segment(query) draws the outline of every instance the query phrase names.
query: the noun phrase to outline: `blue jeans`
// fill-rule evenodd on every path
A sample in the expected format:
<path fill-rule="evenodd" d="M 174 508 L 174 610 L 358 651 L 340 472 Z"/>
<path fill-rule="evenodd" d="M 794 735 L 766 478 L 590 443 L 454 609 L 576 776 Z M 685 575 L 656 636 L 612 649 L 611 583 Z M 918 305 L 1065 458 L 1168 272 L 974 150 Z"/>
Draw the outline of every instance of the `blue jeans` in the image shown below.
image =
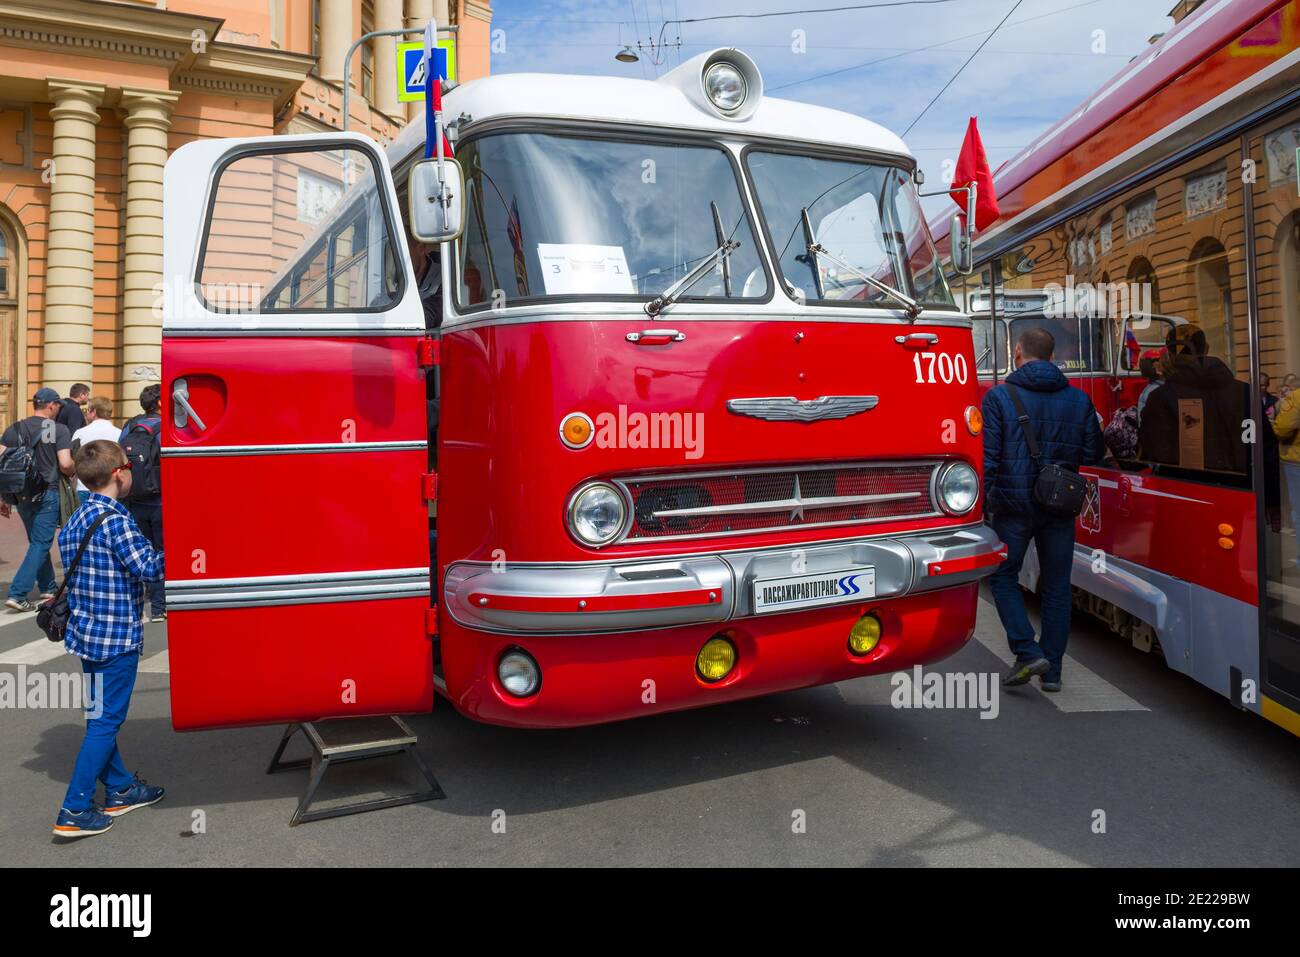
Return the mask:
<path fill-rule="evenodd" d="M 117 734 L 126 717 L 137 674 L 140 652 L 136 651 L 119 654 L 101 662 L 82 659 L 83 671 L 88 679 L 91 694 L 98 699 L 88 703 L 101 712 L 98 718 L 87 717 L 83 741 L 75 763 L 70 783 L 62 806 L 72 812 L 86 811 L 93 804 L 98 781 L 102 781 L 107 790 L 120 791 L 131 785 L 134 777 L 124 766 L 116 741 Z"/>
<path fill-rule="evenodd" d="M 55 591 L 55 575 L 50 553 L 54 540 L 60 513 L 59 496 L 57 486 L 46 490 L 41 502 L 35 503 L 20 503 L 16 507 L 26 530 L 29 544 L 26 554 L 15 574 L 9 592 L 9 599 L 25 600 L 35 584 L 39 584 L 42 594 Z"/>
<path fill-rule="evenodd" d="M 130 503 L 129 509 L 141 532 L 157 550 L 163 550 L 163 524 L 161 504 L 144 504 Z M 145 583 L 150 598 L 151 614 L 158 615 L 165 611 L 165 583 L 163 578 Z"/>
<path fill-rule="evenodd" d="M 1071 575 L 1074 547 L 1075 519 L 1036 512 L 1029 515 L 998 515 L 991 518 L 991 526 L 1008 548 L 1007 558 L 990 577 L 990 584 L 996 607 L 1011 649 L 1020 663 L 1046 657 L 1051 666 L 1042 680 L 1059 681 L 1070 629 L 1071 607 Z M 1035 543 L 1040 569 L 1039 589 L 1041 598 L 1041 640 L 1037 642 L 1026 611 L 1024 596 L 1019 584 L 1019 575 L 1030 540 Z"/>

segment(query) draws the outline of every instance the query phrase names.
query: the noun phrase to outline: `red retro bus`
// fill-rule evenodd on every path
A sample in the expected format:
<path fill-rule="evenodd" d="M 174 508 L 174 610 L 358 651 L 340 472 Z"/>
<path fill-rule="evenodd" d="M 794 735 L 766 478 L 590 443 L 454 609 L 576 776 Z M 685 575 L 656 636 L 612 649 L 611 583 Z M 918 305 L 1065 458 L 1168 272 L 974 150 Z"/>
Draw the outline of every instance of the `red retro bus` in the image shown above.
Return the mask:
<path fill-rule="evenodd" d="M 977 362 L 988 384 L 1005 375 L 1017 322 L 1047 323 L 1058 335 L 1059 348 L 1077 365 L 1066 373 L 1091 395 L 1104 420 L 1142 401 L 1137 455 L 1088 472 L 1094 496 L 1080 518 L 1073 577 L 1077 602 L 1144 650 L 1159 650 L 1170 667 L 1300 735 L 1300 427 L 1300 392 L 1293 391 L 1300 365 L 1300 8 L 1296 0 L 1210 0 L 1182 20 L 1083 104 L 997 171 L 994 180 L 1003 215 L 975 242 L 976 275 L 955 285 L 975 317 Z M 1069 288 L 1090 290 L 1098 304 L 1119 288 L 1143 310 L 1084 309 L 1050 319 L 1045 300 Z M 1134 354 L 1173 342 L 1175 354 L 1152 389 L 1133 366 Z M 1029 560 L 1022 581 L 1033 588 L 1038 572 Z"/>
<path fill-rule="evenodd" d="M 764 97 L 758 68 L 740 51 L 719 49 L 654 80 L 504 74 L 450 89 L 443 100 L 456 162 L 423 161 L 424 129 L 415 123 L 384 153 L 360 134 L 322 134 L 188 143 L 166 166 L 163 471 L 173 726 L 190 729 L 429 710 L 435 690 L 471 718 L 518 727 L 561 727 L 603 722 L 892 671 L 952 655 L 973 633 L 978 583 L 1005 551 L 980 519 L 978 394 L 968 319 L 956 307 L 919 208 L 914 160 L 898 137 L 855 115 Z"/>

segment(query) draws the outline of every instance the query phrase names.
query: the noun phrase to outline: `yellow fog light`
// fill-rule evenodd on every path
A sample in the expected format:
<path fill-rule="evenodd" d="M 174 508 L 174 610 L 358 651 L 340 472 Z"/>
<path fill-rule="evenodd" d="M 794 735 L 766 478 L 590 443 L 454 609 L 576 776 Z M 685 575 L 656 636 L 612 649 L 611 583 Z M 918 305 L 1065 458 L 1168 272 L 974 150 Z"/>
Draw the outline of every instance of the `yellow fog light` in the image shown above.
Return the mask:
<path fill-rule="evenodd" d="M 854 624 L 850 631 L 848 644 L 854 654 L 860 656 L 866 655 L 876 647 L 881 637 L 882 625 L 878 618 L 871 614 L 865 614 Z"/>
<path fill-rule="evenodd" d="M 735 666 L 737 654 L 734 645 L 728 640 L 718 635 L 707 641 L 697 655 L 697 670 L 701 678 L 710 682 L 716 682 L 726 677 Z"/>

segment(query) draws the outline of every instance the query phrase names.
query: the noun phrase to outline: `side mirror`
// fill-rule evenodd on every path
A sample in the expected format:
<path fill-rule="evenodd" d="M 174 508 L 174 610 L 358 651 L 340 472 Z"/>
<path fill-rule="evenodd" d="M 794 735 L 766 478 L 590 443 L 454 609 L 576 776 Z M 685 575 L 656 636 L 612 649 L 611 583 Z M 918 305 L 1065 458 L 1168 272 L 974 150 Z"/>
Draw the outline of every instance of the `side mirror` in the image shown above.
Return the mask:
<path fill-rule="evenodd" d="M 949 235 L 953 268 L 961 275 L 970 275 L 973 271 L 973 242 L 971 232 L 963 226 L 961 216 L 956 214 L 951 219 Z"/>
<path fill-rule="evenodd" d="M 464 230 L 463 202 L 464 178 L 462 169 L 456 160 L 448 158 L 429 158 L 417 162 L 411 167 L 408 178 L 409 223 L 412 235 L 422 243 L 441 243 L 457 239 Z"/>

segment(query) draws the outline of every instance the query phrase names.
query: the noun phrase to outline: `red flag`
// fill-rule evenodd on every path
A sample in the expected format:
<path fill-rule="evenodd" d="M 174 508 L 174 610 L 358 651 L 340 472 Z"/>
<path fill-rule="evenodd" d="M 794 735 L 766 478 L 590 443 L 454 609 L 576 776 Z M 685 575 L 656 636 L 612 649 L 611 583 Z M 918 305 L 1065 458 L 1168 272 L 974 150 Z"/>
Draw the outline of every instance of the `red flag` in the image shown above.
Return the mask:
<path fill-rule="evenodd" d="M 956 189 L 975 183 L 977 188 L 976 205 L 976 229 L 982 231 L 994 222 L 1000 215 L 991 172 L 978 130 L 976 118 L 971 116 L 957 163 L 951 188 Z M 961 210 L 964 224 L 967 205 L 967 194 L 963 192 L 954 192 L 950 194 Z"/>

